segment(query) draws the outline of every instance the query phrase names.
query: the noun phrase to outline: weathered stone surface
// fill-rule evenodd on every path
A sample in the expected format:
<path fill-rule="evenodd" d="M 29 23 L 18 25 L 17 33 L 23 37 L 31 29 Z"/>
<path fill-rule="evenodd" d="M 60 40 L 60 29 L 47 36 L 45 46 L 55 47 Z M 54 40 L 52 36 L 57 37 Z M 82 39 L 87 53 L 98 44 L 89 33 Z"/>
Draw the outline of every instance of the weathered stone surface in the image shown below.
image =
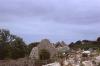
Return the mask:
<path fill-rule="evenodd" d="M 50 55 L 51 59 L 57 52 L 57 51 L 53 44 L 51 43 L 50 42 L 48 39 L 45 39 L 41 40 L 40 44 L 36 47 L 32 49 L 31 53 L 30 54 L 30 58 L 34 58 L 39 59 L 39 54 L 38 54 L 40 50 L 45 49 L 48 51 L 49 51 L 49 52 L 51 56 Z"/>
<path fill-rule="evenodd" d="M 29 57 L 32 59 L 36 59 L 39 58 L 38 55 L 38 47 L 34 47 L 31 52 Z"/>
<path fill-rule="evenodd" d="M 65 47 L 61 47 L 57 48 L 57 51 L 60 52 L 64 53 L 69 52 L 70 48 L 67 46 L 63 46 Z"/>
<path fill-rule="evenodd" d="M 43 39 L 38 46 L 39 51 L 40 50 L 44 49 L 48 50 L 51 55 L 52 58 L 55 53 L 56 53 L 56 49 L 52 43 L 49 43 L 51 42 L 47 39 Z"/>

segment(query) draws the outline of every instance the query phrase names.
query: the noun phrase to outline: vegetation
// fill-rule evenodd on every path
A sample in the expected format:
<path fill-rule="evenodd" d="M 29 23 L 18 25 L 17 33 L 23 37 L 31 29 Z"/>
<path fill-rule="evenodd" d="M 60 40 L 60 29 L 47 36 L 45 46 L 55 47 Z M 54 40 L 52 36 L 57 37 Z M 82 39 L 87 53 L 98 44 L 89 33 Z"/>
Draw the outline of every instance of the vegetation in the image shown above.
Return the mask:
<path fill-rule="evenodd" d="M 5 29 L 0 29 L 0 58 L 1 60 L 9 58 L 14 59 L 25 57 L 25 56 L 27 53 L 27 46 L 24 42 L 23 39 L 15 35 L 10 34 L 10 31 Z"/>
<path fill-rule="evenodd" d="M 36 47 L 39 43 L 40 42 L 33 42 L 35 43 L 30 43 L 28 46 L 28 54 L 30 54 L 30 53 L 32 49 L 32 48 Z"/>
<path fill-rule="evenodd" d="M 26 56 L 30 56 L 29 55 L 33 47 L 35 47 L 40 43 L 38 42 L 31 43 L 28 45 L 26 45 L 22 38 L 19 37 L 10 33 L 10 31 L 6 29 L 0 29 L 0 60 L 7 59 L 15 59 L 22 58 Z"/>
<path fill-rule="evenodd" d="M 0 29 L 0 60 L 7 59 L 15 59 L 22 58 L 30 54 L 31 51 L 33 47 L 35 47 L 40 43 L 38 42 L 31 43 L 28 45 L 26 45 L 22 38 L 19 37 L 10 33 L 10 31 L 6 29 Z M 90 48 L 95 49 L 99 52 L 100 52 L 100 37 L 98 37 L 96 41 L 82 40 L 84 41 L 78 41 L 74 43 L 72 43 L 68 46 L 72 49 L 76 49 L 74 50 L 81 48 L 81 49 L 85 49 L 86 50 Z M 50 54 L 46 49 L 45 51 L 44 49 L 40 51 L 39 54 L 41 60 L 46 60 L 50 58 Z M 60 43 L 61 42 L 59 42 L 55 44 L 55 47 L 62 46 Z"/>
<path fill-rule="evenodd" d="M 100 51 L 100 38 L 96 38 L 98 39 L 95 41 L 84 40 L 82 41 L 78 41 L 74 43 L 72 43 L 68 46 L 71 48 L 75 50 L 81 48 L 79 49 L 84 49 L 85 50 L 90 49 L 90 48 L 95 50 Z"/>

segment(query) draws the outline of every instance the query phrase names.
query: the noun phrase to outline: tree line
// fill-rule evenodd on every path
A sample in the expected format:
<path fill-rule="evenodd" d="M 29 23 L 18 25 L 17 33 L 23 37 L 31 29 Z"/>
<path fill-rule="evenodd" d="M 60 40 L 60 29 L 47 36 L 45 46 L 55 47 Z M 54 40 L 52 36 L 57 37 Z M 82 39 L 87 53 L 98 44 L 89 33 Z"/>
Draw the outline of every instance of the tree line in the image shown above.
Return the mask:
<path fill-rule="evenodd" d="M 11 34 L 9 30 L 5 29 L 0 29 L 0 60 L 7 59 L 14 59 L 23 58 L 29 56 L 30 53 L 33 47 L 36 47 L 39 43 L 40 42 L 36 42 L 28 44 L 25 43 L 22 38 L 16 35 Z M 72 42 L 70 45 L 69 43 L 69 47 L 72 49 L 76 49 L 75 50 L 80 48 L 81 49 L 85 49 L 86 50 L 90 48 L 94 49 L 98 49 L 100 52 L 100 37 L 98 37 L 96 41 L 82 40 L 81 42 L 80 40 L 74 43 Z M 59 46 L 60 45 L 58 41 L 57 45 Z M 56 45 L 55 47 L 57 47 Z"/>
<path fill-rule="evenodd" d="M 70 44 L 69 45 L 70 48 L 75 50 L 80 49 L 88 50 L 91 49 L 100 51 L 100 37 L 98 37 L 97 40 L 93 41 L 88 40 L 84 40 L 80 41 L 81 40 L 74 42 L 76 43 L 73 42 Z"/>
<path fill-rule="evenodd" d="M 28 45 L 27 43 L 26 45 L 22 38 L 16 35 L 11 34 L 9 30 L 5 29 L 0 29 L 0 60 L 7 59 L 15 59 L 22 58 L 29 55 L 29 54 L 33 47 L 35 47 L 38 43 L 39 42 L 32 43 Z"/>

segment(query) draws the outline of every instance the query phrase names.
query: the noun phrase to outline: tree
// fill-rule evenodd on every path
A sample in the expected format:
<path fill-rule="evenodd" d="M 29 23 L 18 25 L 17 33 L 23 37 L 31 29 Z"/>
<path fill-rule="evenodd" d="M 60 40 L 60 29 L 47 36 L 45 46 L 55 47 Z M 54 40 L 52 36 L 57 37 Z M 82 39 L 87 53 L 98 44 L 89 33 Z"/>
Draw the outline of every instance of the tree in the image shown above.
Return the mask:
<path fill-rule="evenodd" d="M 8 41 L 9 43 L 10 34 L 9 30 L 4 29 L 0 29 L 0 59 L 4 59 L 6 57 L 8 53 L 8 43 L 9 45 Z"/>
<path fill-rule="evenodd" d="M 27 53 L 27 46 L 24 42 L 23 39 L 19 38 L 21 37 L 16 37 L 15 35 L 15 39 L 12 43 L 11 41 L 12 53 L 11 52 L 12 56 L 13 59 L 21 58 L 25 57 L 25 56 Z"/>
<path fill-rule="evenodd" d="M 72 50 L 74 47 L 74 43 L 72 41 L 69 45 L 69 46 Z"/>
<path fill-rule="evenodd" d="M 40 42 L 33 42 L 35 43 L 30 43 L 28 46 L 28 55 L 29 55 L 32 49 L 33 48 L 37 46 L 37 44 L 38 46 Z"/>
<path fill-rule="evenodd" d="M 80 39 L 79 41 L 78 41 L 74 44 L 80 45 L 81 43 Z"/>
<path fill-rule="evenodd" d="M 97 41 L 100 42 L 100 37 L 99 38 L 98 36 Z"/>
<path fill-rule="evenodd" d="M 55 44 L 55 48 L 59 47 L 60 45 L 62 47 L 61 43 L 59 41 Z"/>
<path fill-rule="evenodd" d="M 27 52 L 27 46 L 24 42 L 23 39 L 15 35 L 10 34 L 10 31 L 5 29 L 0 29 L 0 59 L 11 58 L 17 59 L 18 58 L 25 57 L 25 56 Z"/>

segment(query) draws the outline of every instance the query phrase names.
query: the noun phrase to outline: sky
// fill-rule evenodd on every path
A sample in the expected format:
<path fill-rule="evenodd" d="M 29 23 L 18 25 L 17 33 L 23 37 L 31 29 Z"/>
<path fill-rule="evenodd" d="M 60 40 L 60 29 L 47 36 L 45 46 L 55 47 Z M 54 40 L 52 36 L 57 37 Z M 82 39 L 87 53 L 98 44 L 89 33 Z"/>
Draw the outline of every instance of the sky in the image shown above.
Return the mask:
<path fill-rule="evenodd" d="M 66 42 L 67 43 L 73 42 L 74 41 L 87 39 L 90 40 L 96 40 L 96 38 L 100 36 L 100 0 L 0 0 L 0 28 L 9 29 L 11 33 L 19 36 L 23 38 L 26 43 L 30 43 L 32 42 L 39 41 L 46 38 L 53 42 L 62 41 L 62 40 Z"/>

